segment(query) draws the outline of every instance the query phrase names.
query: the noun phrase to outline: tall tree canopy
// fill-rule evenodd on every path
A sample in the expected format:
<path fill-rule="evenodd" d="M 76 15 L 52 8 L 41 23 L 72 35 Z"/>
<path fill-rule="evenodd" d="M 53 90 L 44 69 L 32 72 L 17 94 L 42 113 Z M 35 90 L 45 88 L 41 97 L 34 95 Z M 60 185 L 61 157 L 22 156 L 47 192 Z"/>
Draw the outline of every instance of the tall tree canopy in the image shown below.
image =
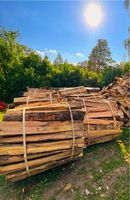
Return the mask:
<path fill-rule="evenodd" d="M 105 66 L 109 66 L 111 65 L 113 61 L 111 57 L 111 54 L 110 49 L 109 49 L 107 40 L 101 39 L 100 38 L 97 42 L 96 46 L 92 49 L 92 51 L 89 56 L 88 65 L 89 69 L 93 70 L 94 71 L 98 71 L 102 70 Z"/>
<path fill-rule="evenodd" d="M 57 65 L 63 64 L 64 61 L 61 54 L 59 53 L 58 52 L 56 59 L 54 60 L 54 64 Z"/>
<path fill-rule="evenodd" d="M 125 41 L 124 43 L 124 47 L 127 49 L 128 53 L 128 61 L 130 61 L 130 28 L 128 25 L 128 37 Z M 130 0 L 125 0 L 124 3 L 125 8 L 128 10 L 128 16 L 130 19 Z"/>
<path fill-rule="evenodd" d="M 129 9 L 130 5 L 130 0 L 124 0 L 124 5 L 126 9 Z"/>

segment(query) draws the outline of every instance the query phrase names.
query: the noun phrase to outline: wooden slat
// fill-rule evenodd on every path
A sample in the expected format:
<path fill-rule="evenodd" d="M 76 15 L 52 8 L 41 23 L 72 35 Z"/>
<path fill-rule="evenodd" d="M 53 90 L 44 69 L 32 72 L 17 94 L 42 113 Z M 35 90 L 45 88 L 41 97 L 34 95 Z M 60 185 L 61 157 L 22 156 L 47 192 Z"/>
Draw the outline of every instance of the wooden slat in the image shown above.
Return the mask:
<path fill-rule="evenodd" d="M 33 144 L 35 143 L 29 144 L 27 146 L 27 152 L 28 154 L 37 153 L 45 152 L 54 151 L 62 149 L 67 149 L 72 148 L 73 144 L 73 140 L 72 139 L 70 140 L 60 141 L 54 142 L 42 143 L 42 142 L 39 144 Z M 24 153 L 24 149 L 22 145 L 13 145 L 9 146 L 7 145 L 3 145 L 5 146 L 0 146 L 0 155 L 23 155 Z M 75 145 L 73 146 L 78 147 L 83 147 L 84 139 L 82 138 L 80 138 L 75 140 Z"/>

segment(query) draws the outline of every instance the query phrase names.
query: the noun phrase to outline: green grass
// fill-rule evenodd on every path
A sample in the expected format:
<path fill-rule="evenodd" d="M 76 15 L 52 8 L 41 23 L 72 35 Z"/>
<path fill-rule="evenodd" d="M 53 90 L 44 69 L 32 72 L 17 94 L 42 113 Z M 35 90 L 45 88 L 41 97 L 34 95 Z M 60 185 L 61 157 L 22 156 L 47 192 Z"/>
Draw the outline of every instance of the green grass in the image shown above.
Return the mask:
<path fill-rule="evenodd" d="M 128 129 L 124 129 L 122 134 L 117 140 L 110 142 L 102 144 L 95 145 L 84 150 L 84 156 L 77 161 L 73 162 L 67 164 L 37 175 L 31 177 L 13 184 L 7 185 L 3 176 L 0 179 L 0 200 L 8 200 L 6 199 L 15 200 L 61 200 L 59 199 L 68 200 L 129 200 L 129 183 L 128 185 L 129 178 L 128 173 L 129 175 L 129 131 Z M 68 190 L 64 192 L 64 188 L 68 183 L 72 183 L 72 187 Z M 86 196 L 86 188 L 90 192 Z"/>

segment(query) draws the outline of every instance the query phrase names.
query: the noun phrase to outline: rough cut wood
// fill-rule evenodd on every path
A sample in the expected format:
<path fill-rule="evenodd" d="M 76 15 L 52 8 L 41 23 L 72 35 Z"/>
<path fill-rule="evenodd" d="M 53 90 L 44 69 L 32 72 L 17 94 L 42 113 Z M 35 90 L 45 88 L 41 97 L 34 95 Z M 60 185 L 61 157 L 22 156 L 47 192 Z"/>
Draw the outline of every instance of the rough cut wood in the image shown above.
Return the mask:
<path fill-rule="evenodd" d="M 124 78 L 117 78 L 115 82 L 100 92 L 91 94 L 88 94 L 85 87 L 68 88 L 57 91 L 45 89 L 29 89 L 24 95 L 24 97 L 15 99 L 16 108 L 8 111 L 4 117 L 4 121 L 0 124 L 0 174 L 6 175 L 7 181 L 12 182 L 23 179 L 29 176 L 42 172 L 70 161 L 74 160 L 83 155 L 83 148 L 94 144 L 109 141 L 115 139 L 121 132 L 121 128 L 124 124 L 128 126 L 130 115 L 129 111 L 130 103 L 128 99 L 129 95 L 128 89 L 129 75 Z M 25 122 L 24 119 L 24 111 L 25 109 Z"/>
<path fill-rule="evenodd" d="M 112 100 L 114 100 L 116 101 L 118 106 L 120 110 L 122 110 L 124 114 L 124 118 L 122 119 L 124 123 L 124 126 L 128 126 L 128 122 L 130 121 L 130 100 L 129 102 L 130 98 L 130 73 L 128 74 L 122 78 L 120 77 L 116 77 L 114 82 L 108 86 L 102 89 L 102 92 L 101 90 L 100 95 L 104 96 L 104 98 Z"/>
<path fill-rule="evenodd" d="M 46 171 L 57 166 L 63 165 L 64 164 L 73 160 L 77 160 L 78 158 L 79 157 L 83 155 L 81 154 L 82 155 L 74 156 L 72 157 L 74 158 L 69 158 L 71 157 L 63 159 L 62 159 L 58 161 L 54 161 L 50 163 L 45 164 L 35 168 L 29 170 L 29 174 L 25 171 L 21 172 L 17 174 L 10 174 L 5 177 L 7 177 L 7 181 L 10 182 L 14 182 L 19 180 L 24 179 L 29 176 L 31 176 L 39 173 L 42 172 Z"/>
<path fill-rule="evenodd" d="M 26 97 L 30 96 L 35 97 L 35 96 L 42 97 L 46 96 L 51 93 L 55 93 L 55 90 L 51 89 L 43 88 L 28 88 L 27 91 L 28 92 L 24 92 L 24 96 Z"/>
<path fill-rule="evenodd" d="M 69 107 L 68 103 L 63 103 L 50 106 L 30 107 L 29 106 L 25 112 L 25 122 L 23 122 L 23 108 L 16 108 L 8 111 L 4 117 L 4 121 L 0 125 L 0 174 L 6 175 L 7 181 L 12 182 L 40 172 L 49 169 L 53 167 L 77 158 L 83 154 L 84 142 L 84 128 L 83 121 L 85 112 L 80 109 L 83 107 L 78 104 L 73 105 Z M 26 142 L 24 144 L 23 129 L 26 134 L 25 138 Z M 27 172 L 27 166 L 30 169 Z M 26 160 L 24 159 L 26 154 Z M 73 124 L 72 121 L 72 116 L 73 118 Z M 26 146 L 22 145 L 26 144 Z"/>
<path fill-rule="evenodd" d="M 66 96 L 66 97 L 70 95 L 79 94 L 83 94 L 87 93 L 86 88 L 83 86 L 79 86 L 81 87 L 66 88 L 59 90 L 59 92 L 62 96 Z"/>
<path fill-rule="evenodd" d="M 42 134 L 43 136 L 49 134 L 51 134 L 51 136 L 52 138 L 52 134 L 58 134 L 60 132 L 61 134 L 69 132 L 72 132 L 72 123 L 69 121 L 53 121 L 49 122 L 33 121 L 28 121 L 24 124 L 26 125 L 26 136 L 30 135 L 32 136 Z M 16 122 L 9 121 L 8 123 L 3 121 L 4 122 L 0 123 L 0 136 L 6 136 L 4 137 L 11 136 L 22 136 L 23 130 L 23 126 L 21 122 L 14 121 Z M 75 131 L 80 131 L 84 129 L 82 121 L 78 120 L 75 120 L 74 123 L 74 127 Z M 8 126 L 5 125 L 9 124 L 8 125 Z"/>
<path fill-rule="evenodd" d="M 89 95 L 90 98 L 83 96 L 81 96 L 77 98 L 73 96 L 72 98 L 72 96 L 68 98 L 68 101 L 77 101 L 82 103 L 83 107 L 83 109 L 86 113 L 84 119 L 84 130 L 85 142 L 85 146 L 87 146 L 91 145 L 95 143 L 99 143 L 111 140 L 117 137 L 120 133 L 121 132 L 120 129 L 122 125 L 123 124 L 121 120 L 122 120 L 124 116 L 123 113 L 118 107 L 115 101 L 107 100 L 105 100 L 102 96 L 102 99 L 98 99 L 98 97 L 95 101 L 95 97 Z"/>
<path fill-rule="evenodd" d="M 61 97 L 60 97 L 59 93 L 55 90 L 51 89 L 39 88 L 28 88 L 28 91 L 24 93 L 24 97 L 14 98 L 14 102 L 15 106 L 25 107 L 32 106 L 37 106 L 49 104 L 50 105 L 54 103 L 59 102 Z"/>
<path fill-rule="evenodd" d="M 70 112 L 68 111 L 30 111 L 26 110 L 25 116 L 25 120 L 28 121 L 62 121 L 69 120 L 71 119 L 70 114 Z M 19 111 L 13 112 L 7 111 L 7 113 L 4 117 L 4 121 L 22 121 L 23 119 L 23 112 L 17 112 Z M 79 119 L 83 120 L 84 114 L 84 112 L 82 111 L 72 111 L 74 121 L 75 120 L 79 120 Z"/>
<path fill-rule="evenodd" d="M 72 153 L 72 150 L 67 150 L 67 151 L 53 155 L 50 155 L 50 156 L 37 159 L 35 159 L 28 161 L 28 167 L 33 168 L 36 166 L 42 165 L 47 163 L 59 160 L 64 158 L 71 157 Z M 2 167 L 0 167 L 0 174 L 8 174 L 12 172 L 17 172 L 25 169 L 25 163 L 23 162 L 20 163 L 12 164 Z M 82 152 L 80 150 L 75 152 L 74 151 L 74 155 L 78 155 Z"/>
<path fill-rule="evenodd" d="M 101 101 L 97 101 L 93 107 L 97 108 L 97 112 L 93 111 L 93 115 L 89 115 L 89 113 L 86 114 L 84 119 L 85 129 L 85 143 L 86 145 L 90 145 L 95 143 L 99 143 L 111 140 L 118 136 L 121 133 L 120 128 L 122 124 L 118 119 L 119 118 L 120 120 L 123 116 L 122 112 L 121 111 L 117 109 L 116 104 L 115 102 L 110 102 L 112 101 L 106 102 L 105 103 L 103 99 L 104 109 L 106 106 L 106 110 L 108 109 L 110 111 L 107 111 L 102 112 L 102 110 L 100 106 L 98 106 L 98 104 L 100 105 L 101 103 Z M 86 112 L 88 112 L 88 105 L 86 101 Z M 96 120 L 94 121 L 92 123 L 92 120 Z M 91 119 L 91 123 L 90 121 Z M 90 106 L 90 103 L 89 104 Z"/>

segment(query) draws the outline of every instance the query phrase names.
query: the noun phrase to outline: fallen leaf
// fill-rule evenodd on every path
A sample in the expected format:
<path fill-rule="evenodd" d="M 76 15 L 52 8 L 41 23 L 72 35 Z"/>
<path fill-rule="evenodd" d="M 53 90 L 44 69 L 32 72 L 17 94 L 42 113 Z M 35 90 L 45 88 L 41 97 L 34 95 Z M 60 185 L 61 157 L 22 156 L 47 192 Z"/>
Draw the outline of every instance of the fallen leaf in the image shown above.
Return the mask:
<path fill-rule="evenodd" d="M 99 196 L 104 197 L 105 197 L 105 194 L 102 194 Z"/>
<path fill-rule="evenodd" d="M 91 194 L 90 193 L 88 189 L 86 187 L 85 194 L 87 195 Z"/>
<path fill-rule="evenodd" d="M 101 190 L 101 187 L 97 188 L 100 190 Z"/>
<path fill-rule="evenodd" d="M 68 190 L 73 186 L 71 185 L 73 184 L 69 183 L 65 185 L 67 186 L 64 187 L 64 191 Z"/>
<path fill-rule="evenodd" d="M 74 195 L 74 191 L 71 187 L 71 191 Z"/>
<path fill-rule="evenodd" d="M 25 189 L 24 187 L 22 190 L 22 195 L 24 193 Z"/>
<path fill-rule="evenodd" d="M 109 190 L 109 188 L 110 187 L 106 186 L 106 189 Z"/>

